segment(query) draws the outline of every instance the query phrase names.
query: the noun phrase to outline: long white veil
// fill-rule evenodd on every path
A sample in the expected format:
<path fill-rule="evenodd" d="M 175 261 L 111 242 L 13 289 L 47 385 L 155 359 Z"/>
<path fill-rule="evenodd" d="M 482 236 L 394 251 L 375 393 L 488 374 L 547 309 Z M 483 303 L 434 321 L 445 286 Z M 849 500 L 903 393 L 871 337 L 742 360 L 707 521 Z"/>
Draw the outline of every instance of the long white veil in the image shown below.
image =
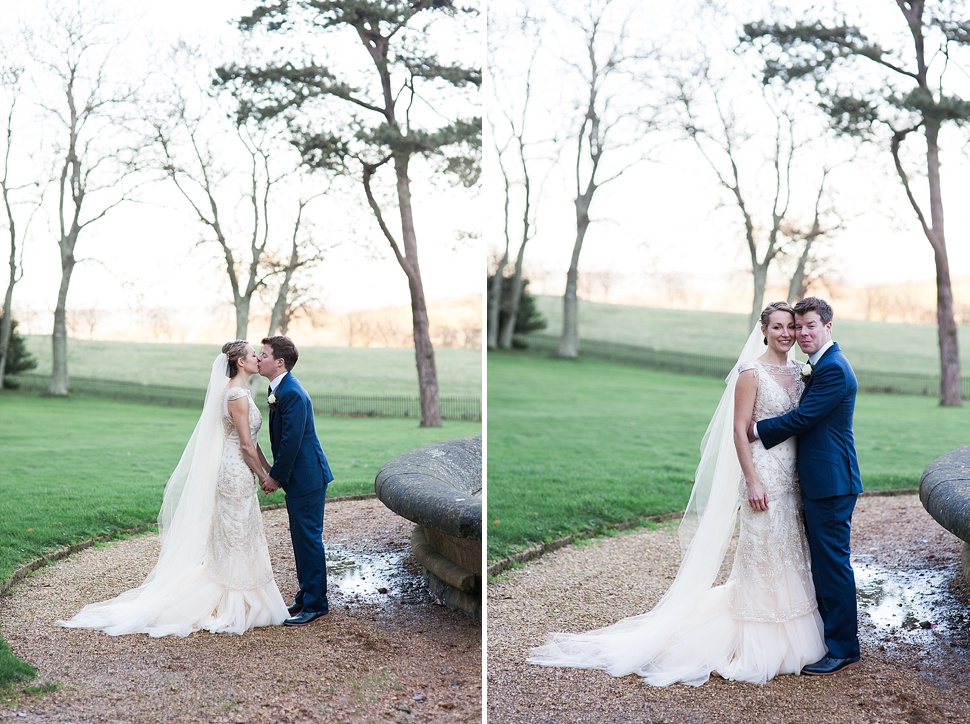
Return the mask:
<path fill-rule="evenodd" d="M 217 476 L 223 452 L 224 438 L 222 423 L 222 405 L 228 379 L 227 355 L 222 353 L 216 357 L 212 366 L 201 416 L 165 489 L 158 519 L 161 550 L 157 565 L 146 581 L 188 568 L 202 562 L 208 539 L 214 505 Z"/>
<path fill-rule="evenodd" d="M 605 628 L 579 634 L 552 634 L 544 646 L 533 649 L 527 661 L 542 665 L 603 669 L 616 677 L 634 673 L 645 676 L 656 673 L 659 665 L 654 659 L 663 653 L 665 644 L 676 636 L 682 636 L 691 622 L 691 612 L 699 597 L 714 584 L 734 533 L 741 499 L 742 474 L 733 439 L 735 389 L 741 364 L 759 356 L 766 350 L 760 324 L 756 325 L 726 379 L 726 387 L 701 443 L 701 454 L 690 499 L 679 529 L 682 548 L 682 560 L 674 581 L 655 607 L 647 613 L 627 618 Z"/>
<path fill-rule="evenodd" d="M 86 605 L 70 621 L 57 621 L 60 626 L 101 629 L 113 635 L 149 630 L 167 609 L 178 610 L 173 601 L 185 600 L 185 588 L 193 588 L 193 576 L 203 569 L 213 513 L 218 473 L 223 453 L 222 405 L 228 380 L 227 355 L 222 353 L 213 362 L 202 413 L 177 465 L 166 486 L 158 519 L 161 547 L 157 563 L 141 585 L 109 600 Z M 185 635 L 184 626 L 174 626 L 170 632 L 157 625 L 161 633 L 175 632 Z"/>
<path fill-rule="evenodd" d="M 704 588 L 712 584 L 722 563 L 735 527 L 738 508 L 741 503 L 741 485 L 742 473 L 734 441 L 735 391 L 741 365 L 762 355 L 766 348 L 760 323 L 756 323 L 736 362 L 725 379 L 725 389 L 701 442 L 700 457 L 690 498 L 678 531 L 682 549 L 681 573 L 689 563 L 699 586 L 705 580 Z"/>

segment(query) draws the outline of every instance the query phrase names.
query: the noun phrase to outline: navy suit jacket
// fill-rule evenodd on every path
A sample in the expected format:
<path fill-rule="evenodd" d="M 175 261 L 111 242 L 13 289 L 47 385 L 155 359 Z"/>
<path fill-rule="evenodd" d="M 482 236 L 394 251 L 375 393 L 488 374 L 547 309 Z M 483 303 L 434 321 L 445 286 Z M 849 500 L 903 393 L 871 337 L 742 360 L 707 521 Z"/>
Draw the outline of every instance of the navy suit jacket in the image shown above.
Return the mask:
<path fill-rule="evenodd" d="M 863 491 L 853 432 L 853 417 L 858 384 L 852 368 L 837 344 L 833 344 L 822 356 L 806 384 L 798 408 L 782 416 L 756 422 L 758 434 L 767 449 L 793 436 L 797 436 L 797 465 L 803 497 L 812 500 L 841 495 L 857 495 Z"/>
<path fill-rule="evenodd" d="M 334 479 L 327 460 L 316 433 L 312 403 L 308 394 L 292 373 L 287 373 L 275 389 L 276 404 L 270 408 L 269 423 L 273 463 L 270 473 L 271 477 L 280 483 L 288 495 L 299 496 L 314 492 Z"/>

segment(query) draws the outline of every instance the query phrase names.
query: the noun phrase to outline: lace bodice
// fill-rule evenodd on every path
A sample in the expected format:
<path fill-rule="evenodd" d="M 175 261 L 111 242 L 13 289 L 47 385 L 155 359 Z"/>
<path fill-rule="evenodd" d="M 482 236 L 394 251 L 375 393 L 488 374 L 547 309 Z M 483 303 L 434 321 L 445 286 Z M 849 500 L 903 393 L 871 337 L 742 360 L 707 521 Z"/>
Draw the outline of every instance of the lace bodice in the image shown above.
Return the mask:
<path fill-rule="evenodd" d="M 800 375 L 801 364 L 794 360 L 783 366 L 769 364 L 756 359 L 739 364 L 739 372 L 754 369 L 758 378 L 758 387 L 753 416 L 756 420 L 782 415 L 797 407 L 804 385 Z"/>
<path fill-rule="evenodd" d="M 251 395 L 248 389 L 235 387 L 228 387 L 226 393 L 223 408 L 223 430 L 227 444 L 234 441 L 237 446 L 239 441 L 238 434 L 228 409 L 228 402 L 245 397 L 249 398 L 249 419 L 251 436 L 255 441 L 262 422 L 262 417 L 258 408 L 252 400 Z"/>

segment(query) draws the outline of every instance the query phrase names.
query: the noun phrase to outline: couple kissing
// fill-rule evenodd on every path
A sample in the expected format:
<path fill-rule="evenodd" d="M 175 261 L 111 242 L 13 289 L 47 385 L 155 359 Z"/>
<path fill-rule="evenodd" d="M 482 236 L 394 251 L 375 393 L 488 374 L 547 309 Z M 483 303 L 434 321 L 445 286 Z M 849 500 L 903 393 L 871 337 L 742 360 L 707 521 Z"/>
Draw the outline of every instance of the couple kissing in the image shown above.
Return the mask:
<path fill-rule="evenodd" d="M 311 398 L 292 372 L 300 355 L 295 345 L 287 336 L 264 337 L 259 354 L 245 339 L 226 343 L 213 363 L 201 416 L 165 489 L 158 520 L 161 549 L 155 566 L 141 585 L 109 600 L 86 605 L 70 620 L 56 622 L 59 626 L 101 630 L 112 635 L 145 633 L 153 637 L 172 635 L 185 636 L 197 630 L 239 634 L 256 627 L 278 625 L 303 626 L 329 613 L 326 560 L 322 534 L 326 489 L 333 476 L 316 433 Z M 299 588 L 291 605 L 285 604 L 273 575 L 256 489 L 256 481 L 265 494 L 284 489 Z M 268 380 L 269 429 L 273 464 L 269 463 L 257 440 L 263 418 L 249 391 L 249 379 L 257 372 Z"/>

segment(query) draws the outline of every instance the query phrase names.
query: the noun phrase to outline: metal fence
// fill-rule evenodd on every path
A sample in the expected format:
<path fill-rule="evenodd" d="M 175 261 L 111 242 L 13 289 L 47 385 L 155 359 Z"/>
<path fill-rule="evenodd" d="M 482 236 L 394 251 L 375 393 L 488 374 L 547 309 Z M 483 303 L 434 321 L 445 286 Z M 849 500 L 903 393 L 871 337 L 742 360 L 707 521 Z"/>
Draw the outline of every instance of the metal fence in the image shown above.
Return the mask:
<path fill-rule="evenodd" d="M 596 340 L 582 340 L 580 356 L 682 373 L 725 378 L 736 358 L 710 355 L 702 355 L 655 349 L 628 344 Z M 940 391 L 940 374 L 918 374 L 854 369 L 861 391 L 930 396 L 938 396 Z M 543 334 L 531 334 L 522 338 L 531 350 L 542 353 L 556 354 L 559 344 L 559 336 Z M 970 400 L 970 376 L 962 376 L 961 381 L 962 397 Z"/>
<path fill-rule="evenodd" d="M 70 377 L 71 393 L 107 398 L 181 407 L 202 407 L 204 392 L 197 389 L 162 385 L 147 385 L 136 382 L 95 378 Z M 397 396 L 333 394 L 315 394 L 311 392 L 315 414 L 421 419 L 420 399 Z M 440 404 L 442 419 L 449 420 L 482 421 L 481 398 L 467 397 L 441 397 Z M 13 378 L 24 391 L 46 391 L 50 379 L 47 375 L 24 373 Z M 257 403 L 265 407 L 258 395 Z"/>

